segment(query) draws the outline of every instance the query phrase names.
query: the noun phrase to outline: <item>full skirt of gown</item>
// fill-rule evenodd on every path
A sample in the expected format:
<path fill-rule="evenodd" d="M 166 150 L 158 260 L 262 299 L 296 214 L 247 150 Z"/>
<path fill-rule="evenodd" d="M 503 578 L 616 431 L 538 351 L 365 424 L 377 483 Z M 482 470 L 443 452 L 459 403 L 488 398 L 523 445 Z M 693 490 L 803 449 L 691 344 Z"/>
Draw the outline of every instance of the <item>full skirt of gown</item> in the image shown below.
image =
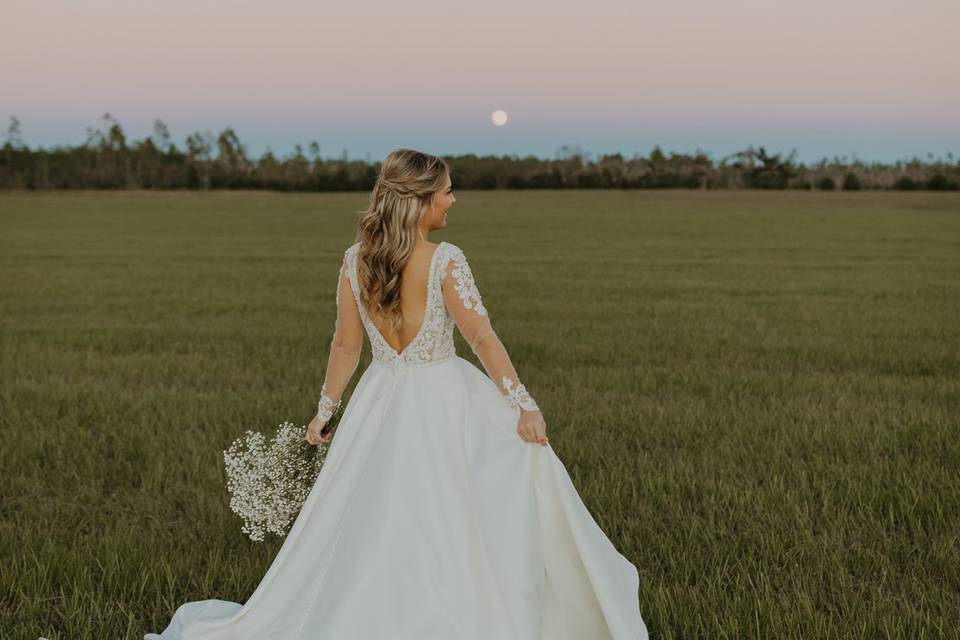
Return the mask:
<path fill-rule="evenodd" d="M 163 633 L 145 635 L 147 640 L 643 640 L 649 636 L 639 611 L 637 569 L 607 538 L 581 500 L 562 462 L 551 447 L 522 441 L 516 431 L 519 409 L 510 406 L 494 383 L 469 361 L 455 355 L 427 366 L 394 367 L 375 360 L 363 372 L 345 409 L 317 480 L 269 569 L 245 604 L 213 599 L 182 604 Z"/>

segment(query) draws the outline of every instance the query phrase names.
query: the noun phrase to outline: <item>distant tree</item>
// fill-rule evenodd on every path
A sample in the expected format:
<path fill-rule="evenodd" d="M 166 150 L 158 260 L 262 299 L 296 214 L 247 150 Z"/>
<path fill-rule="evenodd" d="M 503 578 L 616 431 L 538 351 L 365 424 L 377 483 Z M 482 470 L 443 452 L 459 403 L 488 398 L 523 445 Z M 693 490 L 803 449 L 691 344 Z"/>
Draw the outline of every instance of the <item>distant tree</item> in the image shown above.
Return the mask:
<path fill-rule="evenodd" d="M 210 189 L 210 174 L 209 167 L 213 142 L 211 132 L 196 132 L 189 135 L 186 140 L 187 154 L 187 188 L 197 188 Z"/>
<path fill-rule="evenodd" d="M 309 161 L 305 155 L 301 144 L 296 144 L 292 153 L 285 163 L 286 169 L 286 177 L 289 182 L 292 189 L 301 190 L 306 189 L 310 181 L 310 176 L 311 170 Z"/>
<path fill-rule="evenodd" d="M 651 151 L 648 157 L 644 162 L 646 169 L 642 179 L 641 186 L 649 188 L 665 187 L 664 178 L 669 172 L 669 162 L 667 157 L 658 145 L 655 145 Z"/>
<path fill-rule="evenodd" d="M 3 154 L 0 158 L 0 186 L 9 187 L 21 187 L 29 181 L 29 170 L 27 165 L 30 158 L 30 153 L 23 141 L 20 126 L 20 121 L 11 114 L 9 124 L 5 133 L 5 140 L 3 148 Z"/>
<path fill-rule="evenodd" d="M 733 166 L 744 171 L 744 185 L 751 188 L 768 189 L 785 189 L 790 178 L 796 174 L 794 166 L 795 150 L 793 150 L 787 158 L 781 158 L 780 153 L 769 155 L 763 146 L 756 149 L 750 147 L 746 150 L 734 154 L 735 161 Z"/>
<path fill-rule="evenodd" d="M 842 185 L 842 189 L 846 191 L 855 191 L 861 189 L 861 183 L 857 175 L 852 172 L 848 172 L 845 176 Z"/>
<path fill-rule="evenodd" d="M 216 141 L 217 153 L 215 169 L 211 176 L 211 187 L 216 188 L 244 188 L 247 184 L 253 168 L 251 163 L 247 157 L 245 147 L 232 127 L 228 127 L 219 134 Z"/>
<path fill-rule="evenodd" d="M 103 117 L 104 124 L 108 125 L 107 132 L 106 141 L 110 148 L 114 150 L 125 150 L 127 146 L 126 136 L 119 122 L 109 113 L 105 113 Z"/>
<path fill-rule="evenodd" d="M 821 190 L 828 191 L 832 191 L 836 189 L 836 184 L 833 178 L 829 176 L 824 176 L 817 181 L 817 188 Z"/>
<path fill-rule="evenodd" d="M 153 134 L 152 138 L 155 146 L 164 153 L 167 153 L 172 145 L 172 139 L 167 125 L 160 119 L 155 119 L 153 126 Z"/>
<path fill-rule="evenodd" d="M 21 125 L 19 119 L 12 114 L 9 119 L 9 123 L 5 133 L 5 146 L 8 146 L 13 149 L 20 149 L 25 147 L 21 132 Z"/>
<path fill-rule="evenodd" d="M 933 190 L 958 190 L 958 182 L 949 180 L 943 173 L 935 173 L 927 182 L 927 188 Z"/>
<path fill-rule="evenodd" d="M 87 128 L 87 139 L 84 146 L 86 162 L 84 182 L 90 187 L 99 188 L 128 188 L 138 186 L 133 174 L 126 136 L 120 124 L 108 111 L 101 115 L 102 129 Z M 45 174 L 41 180 L 46 182 Z"/>
<path fill-rule="evenodd" d="M 281 164 L 272 151 L 268 146 L 257 162 L 256 166 L 257 172 L 261 186 L 268 189 L 283 190 L 284 184 L 281 178 L 282 171 Z"/>
<path fill-rule="evenodd" d="M 914 190 L 917 188 L 917 184 L 911 177 L 907 176 L 901 176 L 894 184 L 894 189 L 903 190 Z"/>

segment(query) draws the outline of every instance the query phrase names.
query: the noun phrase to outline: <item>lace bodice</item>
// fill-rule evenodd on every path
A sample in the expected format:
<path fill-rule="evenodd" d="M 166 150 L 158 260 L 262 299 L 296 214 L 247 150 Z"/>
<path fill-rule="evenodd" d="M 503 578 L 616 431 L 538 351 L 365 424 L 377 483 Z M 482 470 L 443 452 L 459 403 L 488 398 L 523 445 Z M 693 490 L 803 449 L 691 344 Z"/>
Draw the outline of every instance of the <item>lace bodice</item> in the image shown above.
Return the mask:
<path fill-rule="evenodd" d="M 445 308 L 441 286 L 448 260 L 462 259 L 463 253 L 457 246 L 442 241 L 433 253 L 428 271 L 428 284 L 425 311 L 420 329 L 411 342 L 399 353 L 387 342 L 373 322 L 361 301 L 359 284 L 357 276 L 357 258 L 360 242 L 348 248 L 345 254 L 345 271 L 359 309 L 364 328 L 370 341 L 374 360 L 394 366 L 425 364 L 443 360 L 455 354 L 455 347 L 453 338 L 454 320 Z"/>

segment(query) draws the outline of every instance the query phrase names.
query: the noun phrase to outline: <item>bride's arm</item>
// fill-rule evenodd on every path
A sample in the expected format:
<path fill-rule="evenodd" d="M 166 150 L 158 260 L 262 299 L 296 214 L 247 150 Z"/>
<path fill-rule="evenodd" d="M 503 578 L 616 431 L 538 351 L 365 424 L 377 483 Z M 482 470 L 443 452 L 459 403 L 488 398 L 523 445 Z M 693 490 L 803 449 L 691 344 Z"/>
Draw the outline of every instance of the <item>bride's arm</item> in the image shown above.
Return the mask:
<path fill-rule="evenodd" d="M 539 408 L 520 380 L 506 349 L 494 330 L 469 266 L 462 251 L 455 247 L 451 260 L 447 263 L 442 286 L 445 304 L 461 333 L 479 359 L 487 374 L 496 384 L 511 405 L 520 409 L 520 416 L 517 432 L 525 441 L 546 444 L 548 440 L 545 433 L 546 426 Z"/>
<path fill-rule="evenodd" d="M 358 365 L 363 345 L 363 328 L 359 310 L 346 273 L 345 261 L 341 266 L 336 297 L 337 314 L 330 346 L 324 380 L 321 391 L 317 414 L 309 425 L 306 440 L 312 444 L 329 441 L 331 436 L 327 434 L 321 437 L 320 430 L 330 418 Z"/>

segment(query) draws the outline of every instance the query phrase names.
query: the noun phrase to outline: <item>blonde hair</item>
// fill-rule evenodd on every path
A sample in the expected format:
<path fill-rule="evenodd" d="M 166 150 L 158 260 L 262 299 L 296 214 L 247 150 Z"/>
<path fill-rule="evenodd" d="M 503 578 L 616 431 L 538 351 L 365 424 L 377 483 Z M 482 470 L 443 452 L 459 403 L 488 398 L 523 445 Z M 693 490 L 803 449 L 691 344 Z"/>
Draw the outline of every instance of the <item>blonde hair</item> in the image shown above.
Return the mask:
<path fill-rule="evenodd" d="M 357 238 L 360 242 L 357 263 L 357 274 L 362 302 L 368 310 L 373 310 L 386 318 L 393 332 L 398 332 L 402 324 L 402 312 L 400 306 L 401 274 L 413 251 L 417 238 L 418 224 L 434 193 L 444 188 L 449 174 L 449 167 L 445 161 L 436 156 L 410 149 L 398 148 L 390 152 L 383 161 L 380 172 L 372 191 L 368 208 L 360 215 Z"/>

